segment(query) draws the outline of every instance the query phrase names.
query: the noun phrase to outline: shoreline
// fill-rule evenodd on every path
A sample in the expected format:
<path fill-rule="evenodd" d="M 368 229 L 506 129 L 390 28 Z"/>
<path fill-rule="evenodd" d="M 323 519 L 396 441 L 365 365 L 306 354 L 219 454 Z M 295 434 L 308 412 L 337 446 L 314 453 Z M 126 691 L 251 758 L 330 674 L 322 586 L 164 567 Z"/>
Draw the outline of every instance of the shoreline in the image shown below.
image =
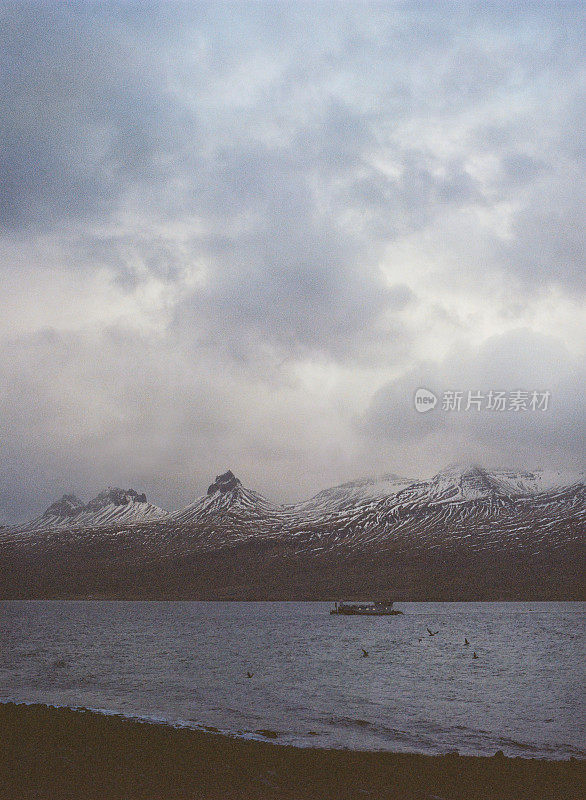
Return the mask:
<path fill-rule="evenodd" d="M 1 703 L 0 708 L 0 800 L 93 800 L 151 800 L 177 798 L 260 800 L 317 800 L 361 798 L 408 800 L 573 800 L 583 797 L 586 784 L 586 760 L 548 760 L 503 756 L 425 755 L 371 751 L 297 747 L 82 709 L 59 708 L 36 704 Z"/>
<path fill-rule="evenodd" d="M 545 755 L 539 752 L 537 746 L 514 741 L 516 747 L 527 752 L 514 754 L 495 747 L 490 751 L 481 753 L 467 752 L 457 748 L 452 750 L 438 751 L 431 749 L 391 749 L 386 746 L 375 747 L 361 746 L 347 747 L 341 744 L 319 743 L 319 733 L 311 731 L 291 737 L 282 730 L 277 731 L 267 727 L 247 730 L 222 727 L 192 720 L 171 720 L 161 716 L 136 713 L 126 713 L 115 709 L 92 706 L 70 705 L 34 700 L 24 700 L 14 696 L 0 698 L 0 710 L 3 706 L 30 707 L 60 712 L 73 712 L 161 727 L 173 730 L 185 730 L 206 735 L 220 736 L 231 740 L 267 744 L 276 747 L 290 747 L 296 750 L 311 750 L 327 752 L 350 752 L 369 754 L 384 754 L 393 756 L 454 757 L 490 759 L 501 755 L 510 760 L 517 759 L 537 761 L 543 761 L 548 763 L 582 761 L 586 764 L 586 750 L 576 749 L 568 745 L 565 753 L 557 755 L 553 753 Z M 358 724 L 362 725 L 367 724 L 359 720 Z"/>

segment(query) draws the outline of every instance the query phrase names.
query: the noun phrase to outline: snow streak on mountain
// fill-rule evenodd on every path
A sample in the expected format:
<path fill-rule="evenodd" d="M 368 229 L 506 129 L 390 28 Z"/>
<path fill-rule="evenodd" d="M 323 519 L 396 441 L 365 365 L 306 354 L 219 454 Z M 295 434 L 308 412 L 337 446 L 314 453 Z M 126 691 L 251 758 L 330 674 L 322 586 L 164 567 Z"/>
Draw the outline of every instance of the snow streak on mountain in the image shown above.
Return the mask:
<path fill-rule="evenodd" d="M 508 588 L 522 581 L 525 593 L 546 584 L 553 594 L 566 591 L 571 572 L 578 583 L 585 538 L 585 487 L 583 474 L 499 470 L 491 471 L 475 465 L 449 467 L 426 481 L 391 475 L 354 481 L 321 491 L 308 501 L 278 506 L 243 485 L 230 470 L 214 479 L 205 494 L 183 509 L 170 513 L 148 503 L 145 496 L 133 490 L 108 489 L 85 505 L 73 495 L 65 495 L 40 517 L 23 527 L 0 530 L 0 559 L 14 575 L 4 593 L 19 595 L 20 585 L 12 566 L 17 563 L 33 574 L 31 564 L 48 571 L 36 580 L 46 581 L 63 560 L 82 565 L 76 592 L 84 594 L 83 580 L 98 588 L 122 570 L 115 589 L 128 595 L 129 574 L 135 574 L 133 590 L 141 597 L 146 574 L 155 573 L 150 585 L 153 591 L 164 584 L 163 594 L 197 596 L 205 583 L 207 596 L 239 596 L 255 586 L 254 596 L 279 595 L 279 587 L 293 585 L 292 596 L 311 594 L 312 586 L 366 586 L 370 573 L 373 583 L 433 588 L 443 581 L 445 595 L 450 587 L 502 587 L 512 596 Z M 90 554 L 94 572 L 88 577 L 86 568 Z M 572 582 L 572 596 L 580 592 Z"/>
<path fill-rule="evenodd" d="M 99 494 L 85 505 L 74 495 L 65 495 L 46 509 L 43 515 L 19 528 L 24 531 L 40 531 L 55 528 L 87 528 L 159 520 L 167 516 L 168 512 L 148 502 L 144 493 L 140 494 L 132 489 L 125 490 L 110 487 Z"/>

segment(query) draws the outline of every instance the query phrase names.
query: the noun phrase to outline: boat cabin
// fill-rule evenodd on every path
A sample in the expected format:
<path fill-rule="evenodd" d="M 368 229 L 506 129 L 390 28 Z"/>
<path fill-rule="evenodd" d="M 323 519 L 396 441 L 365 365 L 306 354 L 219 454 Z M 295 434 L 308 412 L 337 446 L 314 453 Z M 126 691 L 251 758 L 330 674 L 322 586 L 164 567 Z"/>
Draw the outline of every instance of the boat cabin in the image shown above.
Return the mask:
<path fill-rule="evenodd" d="M 393 615 L 403 613 L 393 609 L 393 601 L 382 601 L 354 602 L 336 601 L 334 609 L 329 613 L 340 615 Z"/>

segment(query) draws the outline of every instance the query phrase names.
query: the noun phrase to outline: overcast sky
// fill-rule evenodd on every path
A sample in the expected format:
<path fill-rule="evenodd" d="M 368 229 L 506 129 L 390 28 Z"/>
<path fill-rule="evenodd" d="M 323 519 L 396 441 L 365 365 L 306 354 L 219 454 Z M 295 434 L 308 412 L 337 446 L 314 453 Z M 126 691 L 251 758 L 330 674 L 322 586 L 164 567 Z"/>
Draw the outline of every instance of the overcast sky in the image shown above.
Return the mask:
<path fill-rule="evenodd" d="M 426 477 L 454 460 L 505 466 L 583 469 L 584 303 L 584 4 L 579 2 L 409 2 L 379 3 L 0 3 L 0 285 L 0 517 L 11 522 L 35 515 L 67 490 L 87 500 L 107 485 L 132 486 L 163 507 L 178 508 L 203 493 L 214 476 L 230 467 L 248 486 L 279 502 L 300 499 L 343 480 L 384 472 Z M 547 411 L 441 411 L 443 391 L 550 391 Z M 414 411 L 413 394 L 420 385 L 439 395 L 439 406 L 424 415 Z"/>

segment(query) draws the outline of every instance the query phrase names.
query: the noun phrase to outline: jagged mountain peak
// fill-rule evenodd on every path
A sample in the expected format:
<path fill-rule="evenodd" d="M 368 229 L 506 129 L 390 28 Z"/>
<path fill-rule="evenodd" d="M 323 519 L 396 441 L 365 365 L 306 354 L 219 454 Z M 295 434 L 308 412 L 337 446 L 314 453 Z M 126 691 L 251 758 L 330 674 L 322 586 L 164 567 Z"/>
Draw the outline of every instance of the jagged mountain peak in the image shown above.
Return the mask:
<path fill-rule="evenodd" d="M 275 508 L 271 502 L 253 490 L 247 489 L 230 469 L 223 474 L 216 476 L 215 480 L 208 488 L 206 495 L 197 499 L 188 506 L 172 514 L 171 519 L 175 522 L 192 524 L 205 517 L 221 515 L 249 515 L 256 516 L 271 512 Z"/>
<path fill-rule="evenodd" d="M 44 518 L 53 517 L 70 517 L 74 516 L 84 509 L 84 505 L 82 501 L 73 494 L 64 494 L 60 499 L 49 506 L 46 510 L 43 515 Z"/>
<path fill-rule="evenodd" d="M 156 521 L 168 516 L 168 512 L 148 502 L 145 493 L 139 493 L 133 489 L 122 489 L 115 487 L 110 487 L 85 504 L 72 494 L 65 495 L 46 510 L 42 516 L 17 528 L 28 530 L 40 530 L 52 528 L 88 528 L 139 522 Z"/>
<path fill-rule="evenodd" d="M 86 509 L 90 511 L 97 511 L 109 505 L 120 506 L 125 506 L 133 502 L 146 503 L 147 499 L 145 494 L 136 492 L 134 489 L 121 489 L 117 487 L 109 487 L 100 493 L 86 505 Z"/>
<path fill-rule="evenodd" d="M 223 495 L 240 487 L 243 487 L 241 481 L 235 476 L 231 470 L 227 470 L 226 472 L 216 477 L 214 482 L 208 487 L 207 494 L 209 496 L 218 492 Z"/>

